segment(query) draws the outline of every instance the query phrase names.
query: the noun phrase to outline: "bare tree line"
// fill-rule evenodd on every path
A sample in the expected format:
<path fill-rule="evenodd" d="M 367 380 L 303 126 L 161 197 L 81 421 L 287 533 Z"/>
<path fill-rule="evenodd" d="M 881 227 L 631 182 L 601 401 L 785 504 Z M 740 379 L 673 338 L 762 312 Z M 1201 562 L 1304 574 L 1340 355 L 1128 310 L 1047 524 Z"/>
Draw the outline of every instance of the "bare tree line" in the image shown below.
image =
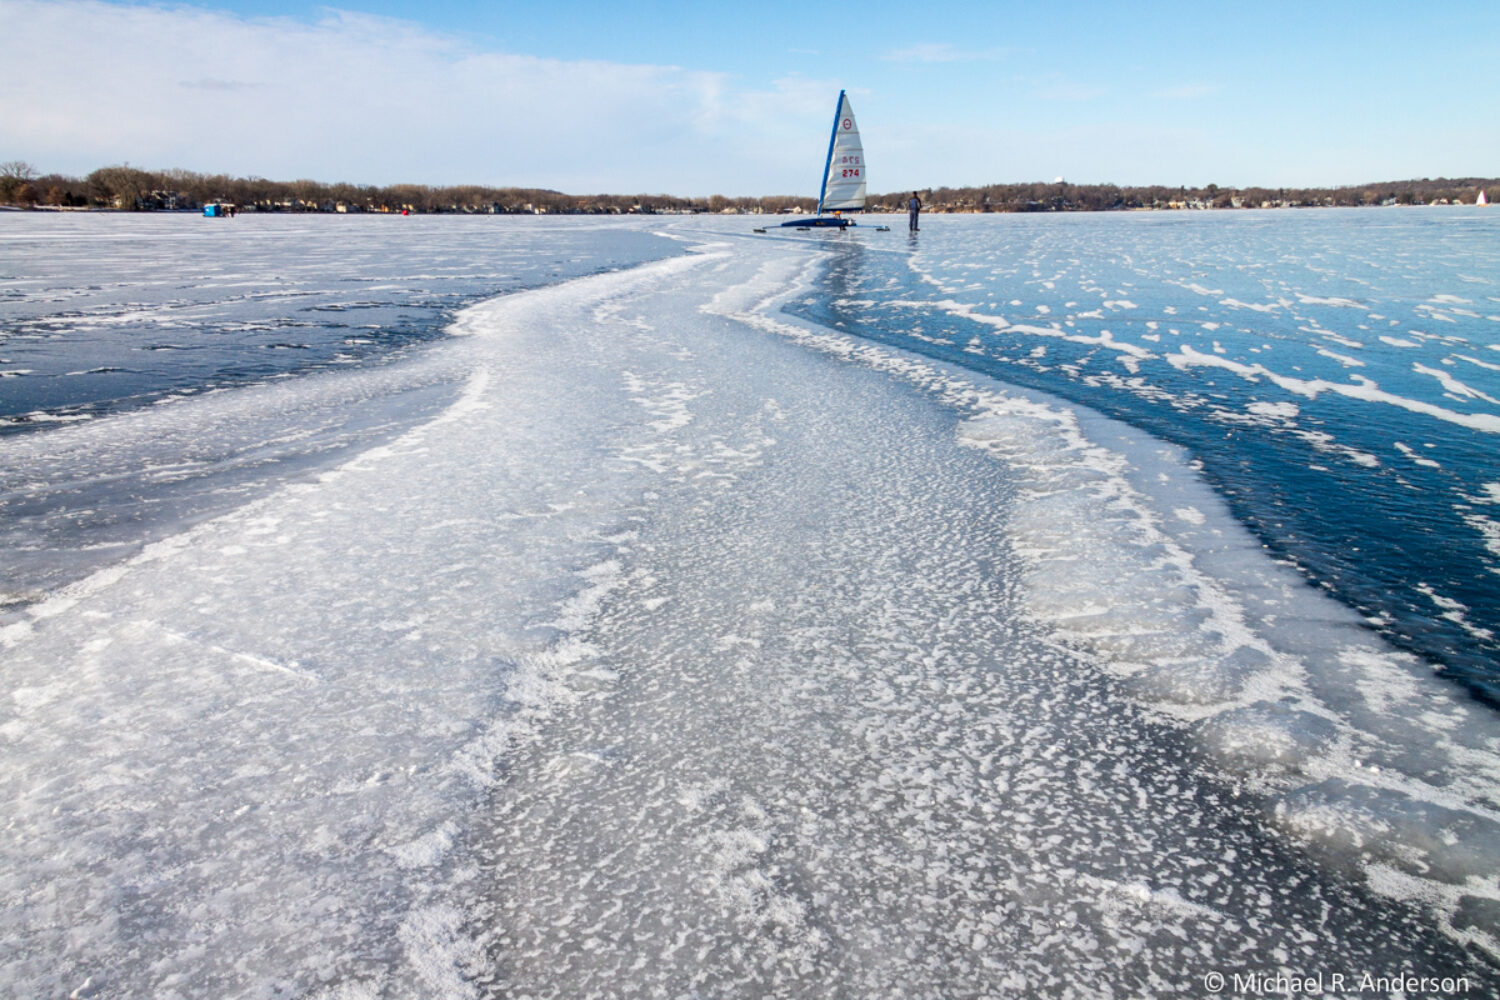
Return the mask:
<path fill-rule="evenodd" d="M 814 210 L 816 199 L 795 196 L 686 198 L 663 194 L 573 196 L 555 190 L 467 185 L 438 187 L 414 184 L 371 186 L 308 180 L 280 181 L 178 170 L 149 171 L 127 165 L 102 167 L 81 178 L 54 173 L 41 175 L 27 162 L 16 160 L 0 163 L 0 203 L 29 207 L 116 209 L 129 211 L 194 210 L 213 203 L 246 210 L 296 212 L 355 212 L 596 214 L 708 212 L 767 213 Z M 1327 188 L 1199 187 L 1080 185 L 1062 181 L 928 188 L 919 192 L 927 212 L 1040 212 L 1186 208 L 1236 208 L 1421 204 L 1474 204 L 1481 189 L 1500 193 L 1500 178 L 1422 179 Z M 871 196 L 866 210 L 903 212 L 910 191 Z"/>
<path fill-rule="evenodd" d="M 1391 181 L 1331 188 L 1220 187 L 1214 183 L 1201 187 L 1082 185 L 1062 181 L 988 185 L 980 187 L 938 187 L 919 192 L 925 211 L 952 212 L 1038 212 L 1189 208 L 1245 208 L 1438 204 L 1474 204 L 1481 189 L 1500 193 L 1500 178 L 1423 179 Z M 870 210 L 904 211 L 909 192 L 870 198 Z"/>
<path fill-rule="evenodd" d="M 467 185 L 441 187 L 413 184 L 377 186 L 307 180 L 281 181 L 178 170 L 149 171 L 125 165 L 100 168 L 81 178 L 57 174 L 40 175 L 25 161 L 0 163 L 0 202 L 30 206 L 115 209 L 136 211 L 197 209 L 213 203 L 260 211 L 323 212 L 514 213 L 532 212 L 610 214 L 636 212 L 775 212 L 799 206 L 808 211 L 815 205 L 813 199 L 792 197 L 728 198 L 718 194 L 702 199 L 659 194 L 573 196 L 555 190 Z"/>

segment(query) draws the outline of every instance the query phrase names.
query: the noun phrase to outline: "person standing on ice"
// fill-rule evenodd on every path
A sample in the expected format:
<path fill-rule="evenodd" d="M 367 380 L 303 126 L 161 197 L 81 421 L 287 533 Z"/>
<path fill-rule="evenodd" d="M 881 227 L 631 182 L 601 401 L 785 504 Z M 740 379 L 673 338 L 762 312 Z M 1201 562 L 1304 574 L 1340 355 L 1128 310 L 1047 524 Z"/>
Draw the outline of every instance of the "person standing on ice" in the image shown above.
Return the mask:
<path fill-rule="evenodd" d="M 913 191 L 908 203 L 909 217 L 909 230 L 914 232 L 919 230 L 918 221 L 919 214 L 922 204 L 918 196 L 917 192 Z"/>

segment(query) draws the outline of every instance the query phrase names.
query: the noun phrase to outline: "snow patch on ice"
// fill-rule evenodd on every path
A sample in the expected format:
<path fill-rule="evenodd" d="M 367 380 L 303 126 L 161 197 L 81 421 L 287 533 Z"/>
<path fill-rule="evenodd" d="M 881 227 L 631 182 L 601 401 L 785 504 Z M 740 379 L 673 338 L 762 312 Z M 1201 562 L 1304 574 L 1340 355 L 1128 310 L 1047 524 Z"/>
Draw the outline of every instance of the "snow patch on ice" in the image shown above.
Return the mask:
<path fill-rule="evenodd" d="M 1300 409 L 1297 404 L 1289 402 L 1270 402 L 1258 401 L 1247 404 L 1246 410 L 1252 414 L 1282 420 L 1292 420 L 1300 414 Z"/>
<path fill-rule="evenodd" d="M 1265 313 L 1277 312 L 1282 308 L 1281 303 L 1251 303 L 1232 298 L 1220 299 L 1220 304 L 1230 308 L 1250 310 Z"/>
<path fill-rule="evenodd" d="M 1403 442 L 1398 441 L 1393 443 L 1394 447 L 1413 463 L 1428 468 L 1438 469 L 1442 467 L 1441 463 L 1421 455 L 1414 449 Z"/>
<path fill-rule="evenodd" d="M 465 916 L 450 904 L 437 904 L 410 913 L 401 924 L 398 936 L 408 961 L 416 973 L 416 977 L 428 995 L 463 1000 L 480 996 L 475 981 L 488 965 L 488 958 L 481 943 L 465 931 Z"/>
<path fill-rule="evenodd" d="M 1364 309 L 1364 305 L 1352 299 L 1340 297 L 1323 297 L 1297 293 L 1297 298 L 1300 303 L 1311 305 L 1320 305 L 1345 308 Z"/>
<path fill-rule="evenodd" d="M 1421 374 L 1429 376 L 1439 381 L 1446 392 L 1456 397 L 1463 397 L 1471 399 L 1479 399 L 1492 404 L 1500 406 L 1500 400 L 1481 391 L 1474 389 L 1455 377 L 1449 372 L 1413 362 L 1412 369 Z"/>

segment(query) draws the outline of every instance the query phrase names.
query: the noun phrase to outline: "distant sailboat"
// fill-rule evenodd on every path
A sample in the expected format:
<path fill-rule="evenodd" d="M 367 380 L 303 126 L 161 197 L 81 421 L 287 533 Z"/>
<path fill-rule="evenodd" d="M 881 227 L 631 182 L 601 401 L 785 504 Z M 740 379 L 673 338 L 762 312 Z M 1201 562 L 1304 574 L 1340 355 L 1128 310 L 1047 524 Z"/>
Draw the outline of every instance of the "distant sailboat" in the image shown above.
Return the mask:
<path fill-rule="evenodd" d="M 864 210 L 866 198 L 866 173 L 861 141 L 853 112 L 845 91 L 841 90 L 834 118 L 829 147 L 822 178 L 816 217 L 783 223 L 783 227 L 844 227 L 855 225 L 853 220 L 842 218 L 837 212 Z M 835 212 L 832 217 L 823 217 L 824 210 Z"/>
<path fill-rule="evenodd" d="M 1483 206 L 1488 204 L 1488 200 L 1484 189 L 1481 189 L 1478 194 L 1476 201 L 1476 205 Z"/>

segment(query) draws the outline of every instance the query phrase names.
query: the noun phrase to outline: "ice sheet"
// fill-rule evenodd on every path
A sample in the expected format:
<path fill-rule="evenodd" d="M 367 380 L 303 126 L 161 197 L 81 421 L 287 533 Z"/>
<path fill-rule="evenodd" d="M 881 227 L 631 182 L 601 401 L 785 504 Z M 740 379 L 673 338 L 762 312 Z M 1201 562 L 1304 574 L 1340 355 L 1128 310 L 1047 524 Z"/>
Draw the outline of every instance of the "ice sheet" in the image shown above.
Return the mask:
<path fill-rule="evenodd" d="M 691 256 L 495 300 L 466 310 L 441 356 L 461 388 L 441 413 L 317 475 L 291 482 L 32 603 L 4 632 L 0 788 L 8 836 L 0 850 L 0 991 L 17 995 L 474 996 L 1101 996 L 1193 991 L 1209 971 L 1400 967 L 1496 984 L 1495 971 L 1462 945 L 1493 947 L 1495 744 L 1491 728 L 1248 545 L 1178 453 L 1065 406 L 781 315 L 821 260 L 813 241 L 756 240 L 726 224 L 678 229 L 701 248 Z M 189 422 L 204 399 L 176 405 Z"/>
<path fill-rule="evenodd" d="M 1493 217 L 1426 209 L 1399 213 L 1324 212 L 1150 213 L 942 217 L 919 237 L 884 246 L 870 239 L 829 242 L 829 267 L 816 295 L 797 300 L 793 311 L 815 322 L 1094 407 L 1188 449 L 1239 517 L 1272 549 L 1367 618 L 1390 641 L 1432 663 L 1493 705 L 1500 703 L 1495 564 L 1483 525 L 1465 498 L 1496 473 L 1497 387 L 1491 369 L 1471 363 L 1494 342 L 1494 326 L 1476 311 L 1482 291 L 1500 286 Z M 1446 602 L 1462 607 L 1460 623 Z"/>

